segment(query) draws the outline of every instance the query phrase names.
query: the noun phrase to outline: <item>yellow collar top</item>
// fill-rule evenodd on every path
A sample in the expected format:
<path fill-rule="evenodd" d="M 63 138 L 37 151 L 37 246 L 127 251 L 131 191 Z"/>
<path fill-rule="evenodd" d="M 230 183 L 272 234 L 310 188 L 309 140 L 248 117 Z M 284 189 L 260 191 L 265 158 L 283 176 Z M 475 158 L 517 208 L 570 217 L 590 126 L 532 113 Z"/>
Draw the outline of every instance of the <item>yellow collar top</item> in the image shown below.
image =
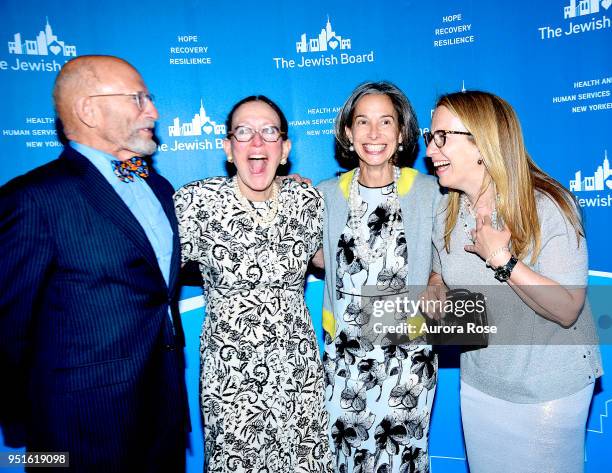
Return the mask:
<path fill-rule="evenodd" d="M 413 184 L 415 178 L 418 173 L 415 169 L 404 167 L 400 169 L 400 176 L 398 180 L 398 195 L 403 196 L 409 192 Z M 339 178 L 338 185 L 345 199 L 348 200 L 349 196 L 350 186 L 355 170 L 355 169 L 342 174 Z"/>

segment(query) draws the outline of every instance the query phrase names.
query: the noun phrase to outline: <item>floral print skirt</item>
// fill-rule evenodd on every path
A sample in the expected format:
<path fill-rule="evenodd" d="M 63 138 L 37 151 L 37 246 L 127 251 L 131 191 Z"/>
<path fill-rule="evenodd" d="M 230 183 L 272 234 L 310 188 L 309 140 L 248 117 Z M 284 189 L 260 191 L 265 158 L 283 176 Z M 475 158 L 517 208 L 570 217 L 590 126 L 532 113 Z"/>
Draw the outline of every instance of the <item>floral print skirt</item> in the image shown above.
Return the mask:
<path fill-rule="evenodd" d="M 326 405 L 329 413 L 330 443 L 338 472 L 370 473 L 389 472 L 412 473 L 429 472 L 428 442 L 430 419 L 437 381 L 437 357 L 430 347 L 419 345 L 391 345 L 373 348 L 366 356 L 357 358 L 355 354 L 364 354 L 368 344 L 342 331 L 333 343 L 325 346 L 324 363 L 326 383 Z M 383 350 L 383 359 L 378 361 L 375 355 L 376 350 Z"/>
<path fill-rule="evenodd" d="M 201 406 L 204 419 L 206 472 L 283 473 L 332 473 L 332 460 L 327 439 L 328 417 L 324 407 L 324 384 L 320 355 L 311 321 L 300 291 L 268 290 L 254 291 L 247 297 L 213 300 L 207 308 L 208 313 L 201 339 Z M 246 306 L 245 300 L 254 302 L 252 308 Z"/>

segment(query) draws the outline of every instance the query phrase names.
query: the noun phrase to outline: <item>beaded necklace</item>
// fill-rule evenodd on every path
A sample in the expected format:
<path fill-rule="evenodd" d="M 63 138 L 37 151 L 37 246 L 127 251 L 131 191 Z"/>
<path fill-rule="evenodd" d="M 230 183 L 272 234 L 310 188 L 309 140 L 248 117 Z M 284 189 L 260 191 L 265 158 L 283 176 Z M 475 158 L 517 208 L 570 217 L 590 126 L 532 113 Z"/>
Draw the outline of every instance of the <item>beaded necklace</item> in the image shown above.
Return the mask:
<path fill-rule="evenodd" d="M 394 175 L 393 190 L 386 202 L 390 213 L 390 219 L 388 225 L 390 229 L 390 235 L 388 239 L 384 239 L 377 248 L 371 248 L 368 242 L 369 237 L 365 237 L 362 230 L 361 219 L 359 215 L 363 202 L 359 194 L 358 185 L 358 181 L 360 173 L 360 169 L 356 168 L 351 182 L 349 194 L 349 219 L 348 224 L 353 236 L 355 243 L 355 250 L 361 259 L 365 261 L 369 264 L 385 255 L 389 242 L 393 240 L 397 231 L 396 224 L 397 216 L 400 210 L 400 204 L 397 191 L 397 187 L 400 174 L 400 169 L 394 166 Z"/>
<path fill-rule="evenodd" d="M 467 213 L 475 220 L 477 219 L 477 213 L 473 210 L 471 205 L 466 195 L 462 193 L 460 200 L 460 204 L 459 215 L 461 219 L 462 223 L 463 230 L 470 242 L 474 243 L 471 233 L 472 228 L 469 227 L 469 223 L 467 219 Z M 491 216 L 491 223 L 493 228 L 498 229 L 498 221 L 497 206 L 495 205 L 492 211 Z"/>
<path fill-rule="evenodd" d="M 279 199 L 279 187 L 275 180 L 272 184 L 272 191 L 270 200 L 271 204 L 270 209 L 261 217 L 256 209 L 251 203 L 242 193 L 239 186 L 237 177 L 235 176 L 232 180 L 232 184 L 238 201 L 242 207 L 254 222 L 258 226 L 265 228 L 269 227 L 275 220 L 280 208 Z"/>

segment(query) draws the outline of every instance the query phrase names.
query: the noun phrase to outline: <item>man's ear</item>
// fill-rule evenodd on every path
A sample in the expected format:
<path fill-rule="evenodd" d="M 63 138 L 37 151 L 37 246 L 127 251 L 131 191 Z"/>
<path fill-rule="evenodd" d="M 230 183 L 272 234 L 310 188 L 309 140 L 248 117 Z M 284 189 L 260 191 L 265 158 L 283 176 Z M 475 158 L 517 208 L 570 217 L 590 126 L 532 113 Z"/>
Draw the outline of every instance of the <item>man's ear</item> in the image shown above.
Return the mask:
<path fill-rule="evenodd" d="M 81 122 L 90 128 L 94 128 L 97 126 L 98 112 L 94 107 L 90 97 L 80 97 L 75 101 L 74 105 L 73 110 L 75 114 Z"/>

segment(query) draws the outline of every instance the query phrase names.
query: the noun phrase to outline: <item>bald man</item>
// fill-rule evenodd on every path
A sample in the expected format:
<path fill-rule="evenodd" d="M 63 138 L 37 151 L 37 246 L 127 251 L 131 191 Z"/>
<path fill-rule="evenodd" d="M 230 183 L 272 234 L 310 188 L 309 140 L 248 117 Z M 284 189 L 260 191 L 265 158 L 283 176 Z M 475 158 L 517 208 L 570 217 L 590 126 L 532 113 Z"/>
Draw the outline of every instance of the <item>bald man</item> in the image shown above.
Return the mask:
<path fill-rule="evenodd" d="M 170 184 L 146 165 L 144 158 L 156 150 L 153 133 L 158 113 L 140 74 L 128 62 L 109 56 L 81 56 L 66 63 L 56 79 L 53 95 L 57 113 L 69 142 L 59 158 L 0 187 L 0 372 L 2 376 L 0 411 L 6 437 L 22 432 L 27 451 L 69 452 L 70 472 L 184 472 L 186 434 L 188 419 L 184 379 L 183 338 L 177 307 L 179 258 L 179 245 Z M 20 439 L 6 438 L 16 444 Z"/>

